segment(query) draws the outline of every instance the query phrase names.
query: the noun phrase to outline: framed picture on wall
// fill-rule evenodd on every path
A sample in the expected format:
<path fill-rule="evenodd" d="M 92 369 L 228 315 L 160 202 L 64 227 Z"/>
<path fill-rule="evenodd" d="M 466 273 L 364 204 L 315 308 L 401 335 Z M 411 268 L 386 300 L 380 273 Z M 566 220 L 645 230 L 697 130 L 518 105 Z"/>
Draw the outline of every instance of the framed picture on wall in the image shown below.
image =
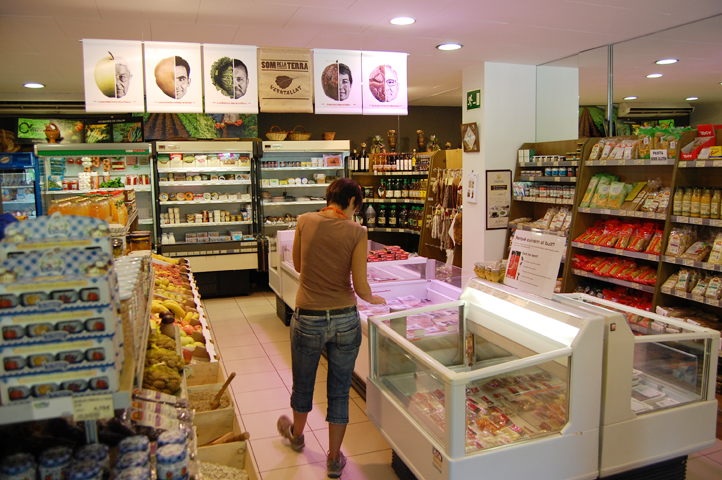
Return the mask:
<path fill-rule="evenodd" d="M 480 152 L 479 142 L 477 122 L 472 123 L 461 124 L 461 131 L 463 150 L 465 152 Z"/>

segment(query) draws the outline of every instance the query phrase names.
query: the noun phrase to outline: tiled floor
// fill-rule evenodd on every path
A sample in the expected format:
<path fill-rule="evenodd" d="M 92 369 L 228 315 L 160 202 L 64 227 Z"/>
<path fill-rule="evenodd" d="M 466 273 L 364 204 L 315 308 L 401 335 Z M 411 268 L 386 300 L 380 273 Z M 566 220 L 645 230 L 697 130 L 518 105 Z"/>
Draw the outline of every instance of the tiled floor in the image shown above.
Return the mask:
<path fill-rule="evenodd" d="M 289 331 L 275 314 L 275 295 L 271 292 L 259 292 L 247 297 L 205 300 L 204 304 L 227 372 L 235 371 L 237 375 L 231 385 L 243 426 L 251 435 L 250 444 L 262 480 L 301 480 L 325 478 L 325 453 L 328 448 L 328 426 L 324 419 L 327 405 L 325 392 L 327 370 L 323 358 L 317 372 L 313 411 L 309 416 L 305 436 L 306 446 L 303 453 L 294 453 L 276 431 L 276 420 L 281 414 L 292 415 L 289 403 L 292 384 Z M 366 404 L 352 388 L 350 408 L 350 420 L 342 450 L 349 459 L 342 476 L 344 480 L 375 480 L 398 479 L 391 467 L 391 449 L 365 415 Z M 722 440 L 718 439 L 713 447 L 690 455 L 688 463 L 686 480 L 722 480 Z"/>

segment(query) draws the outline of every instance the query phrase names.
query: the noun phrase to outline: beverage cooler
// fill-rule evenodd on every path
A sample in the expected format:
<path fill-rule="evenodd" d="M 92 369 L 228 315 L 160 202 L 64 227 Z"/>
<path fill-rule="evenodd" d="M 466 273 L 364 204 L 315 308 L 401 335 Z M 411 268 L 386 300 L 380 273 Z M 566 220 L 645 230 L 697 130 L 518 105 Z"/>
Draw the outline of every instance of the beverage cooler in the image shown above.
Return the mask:
<path fill-rule="evenodd" d="M 206 297 L 248 294 L 250 290 L 250 271 L 258 268 L 259 242 L 255 226 L 256 208 L 254 149 L 254 142 L 178 141 L 178 142 L 155 142 L 155 182 L 156 246 L 164 256 L 188 258 L 202 295 Z"/>
<path fill-rule="evenodd" d="M 558 302 L 605 318 L 604 358 L 600 442 L 600 477 L 638 470 L 636 477 L 640 479 L 642 471 L 652 472 L 662 468 L 667 478 L 671 478 L 671 468 L 681 469 L 679 478 L 684 478 L 684 463 L 672 461 L 715 444 L 715 430 L 718 406 L 715 397 L 715 387 L 720 341 L 720 331 L 708 329 L 680 320 L 651 313 L 583 294 L 560 294 L 553 298 Z"/>
<path fill-rule="evenodd" d="M 40 171 L 37 157 L 32 153 L 0 153 L 0 185 L 2 189 L 2 213 L 11 213 L 18 218 L 22 219 L 29 218 L 36 218 L 42 214 L 42 204 L 40 192 Z"/>
<path fill-rule="evenodd" d="M 504 286 L 471 279 L 458 300 L 382 315 L 374 315 L 368 318 L 368 340 L 370 344 L 370 373 L 366 388 L 367 414 L 396 453 L 419 480 L 480 478 L 529 479 L 592 479 L 598 476 L 599 422 L 603 354 L 604 316 L 522 293 Z M 433 328 L 437 318 L 454 316 L 458 319 L 457 328 L 420 338 L 410 338 L 417 328 Z"/>

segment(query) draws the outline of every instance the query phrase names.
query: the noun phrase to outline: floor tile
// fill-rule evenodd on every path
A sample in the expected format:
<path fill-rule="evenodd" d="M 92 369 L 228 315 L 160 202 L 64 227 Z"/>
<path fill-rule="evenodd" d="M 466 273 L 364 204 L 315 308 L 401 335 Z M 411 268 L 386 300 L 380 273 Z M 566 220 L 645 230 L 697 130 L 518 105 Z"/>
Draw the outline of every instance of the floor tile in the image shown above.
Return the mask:
<path fill-rule="evenodd" d="M 290 396 L 286 388 L 273 388 L 275 389 L 262 390 L 251 392 L 246 392 L 236 393 L 234 390 L 234 396 L 242 417 L 247 414 L 281 409 L 290 406 Z"/>
<path fill-rule="evenodd" d="M 254 331 L 258 339 L 261 344 L 271 343 L 275 343 L 287 340 L 289 340 L 289 332 L 287 326 L 284 330 L 266 330 L 262 329 Z"/>
<path fill-rule="evenodd" d="M 390 449 L 371 453 L 349 456 L 347 454 L 347 464 L 343 471 L 342 476 L 343 480 L 397 480 L 398 478 L 391 465 L 392 454 L 392 450 Z M 345 453 L 343 446 L 341 450 Z"/>
<path fill-rule="evenodd" d="M 300 480 L 319 479 L 326 478 L 326 469 L 325 458 L 322 462 L 300 465 L 295 467 L 285 468 L 263 472 L 262 476 L 263 480 Z M 345 480 L 345 471 L 343 477 Z"/>
<path fill-rule="evenodd" d="M 254 345 L 226 347 L 220 349 L 221 357 L 224 362 L 228 361 L 251 358 L 266 357 L 266 352 L 260 344 Z"/>
<path fill-rule="evenodd" d="M 254 330 L 247 324 L 242 323 L 238 323 L 230 324 L 224 324 L 216 325 L 211 322 L 211 327 L 216 338 L 227 336 L 232 336 L 254 334 Z"/>
<path fill-rule="evenodd" d="M 208 299 L 204 301 L 205 304 L 212 307 L 222 307 L 228 305 L 232 305 L 236 303 L 236 300 L 233 298 L 217 298 L 215 299 Z"/>
<path fill-rule="evenodd" d="M 351 400 L 358 406 L 360 410 L 366 414 L 366 401 L 359 396 L 359 397 L 353 398 L 352 396 Z"/>
<path fill-rule="evenodd" d="M 700 451 L 698 452 L 702 455 L 708 455 L 715 452 L 722 451 L 722 440 L 720 439 L 716 439 L 716 441 L 714 445 L 706 449 Z"/>
<path fill-rule="evenodd" d="M 710 480 L 722 478 L 722 465 L 707 457 L 703 456 L 692 459 L 687 462 L 686 480 Z"/>
<path fill-rule="evenodd" d="M 270 356 L 268 357 L 272 363 L 273 363 L 277 370 L 283 370 L 292 368 L 292 363 L 291 359 L 292 355 L 291 353 L 286 353 L 288 354 Z"/>
<path fill-rule="evenodd" d="M 285 340 L 287 341 L 268 343 L 264 344 L 263 347 L 269 357 L 270 356 L 290 354 L 291 350 L 290 344 L 290 340 Z"/>
<path fill-rule="evenodd" d="M 286 370 L 278 370 L 277 372 L 281 377 L 283 381 L 286 386 L 291 387 L 293 383 L 292 372 L 291 368 Z M 327 378 L 327 372 L 324 367 L 319 366 L 316 375 L 315 383 L 326 382 Z"/>
<path fill-rule="evenodd" d="M 286 326 L 281 320 L 275 313 L 263 313 L 259 314 L 250 314 L 246 315 L 247 321 L 251 324 L 262 324 L 279 325 Z"/>
<path fill-rule="evenodd" d="M 292 419 L 293 415 L 291 407 L 287 406 L 286 408 L 262 412 L 243 414 L 242 418 L 252 440 L 264 438 L 280 437 L 277 428 L 277 420 L 281 415 L 285 415 Z"/>
<path fill-rule="evenodd" d="M 245 316 L 246 315 L 271 314 L 276 315 L 276 309 L 268 302 L 264 300 L 260 301 L 264 303 L 248 305 L 241 304 L 241 308 Z"/>
<path fill-rule="evenodd" d="M 347 427 L 341 450 L 347 457 L 385 450 L 391 448 L 371 422 L 367 421 L 362 423 L 350 424 Z M 328 451 L 328 429 L 312 431 L 325 451 Z"/>
<path fill-rule="evenodd" d="M 232 381 L 231 386 L 233 390 L 234 394 L 263 390 L 272 389 L 284 388 L 285 386 L 279 375 L 275 372 L 266 372 L 250 373 L 236 372 L 237 374 L 236 378 Z"/>
<path fill-rule="evenodd" d="M 219 337 L 215 337 L 216 341 L 218 345 L 219 349 L 242 346 L 253 345 L 261 345 L 254 333 L 242 335 L 226 335 Z"/>
<path fill-rule="evenodd" d="M 326 417 L 328 403 L 322 401 L 322 403 L 314 404 L 312 410 L 309 414 L 307 421 L 308 426 L 314 431 L 319 430 L 328 429 L 328 424 L 325 419 Z M 367 417 L 353 401 L 349 401 L 349 424 L 361 423 L 367 421 Z"/>
<path fill-rule="evenodd" d="M 707 455 L 706 457 L 719 463 L 722 465 L 722 451 L 718 451 Z"/>
<path fill-rule="evenodd" d="M 217 323 L 223 321 L 242 320 L 246 319 L 240 309 L 223 309 L 225 310 L 213 311 L 207 311 L 208 316 L 211 322 L 215 322 Z"/>
<path fill-rule="evenodd" d="M 263 296 L 258 297 L 240 299 L 236 299 L 236 305 L 243 309 L 250 308 L 269 308 L 270 304 L 267 298 Z"/>
<path fill-rule="evenodd" d="M 227 371 L 230 372 L 235 371 L 237 375 L 240 374 L 246 374 L 266 372 L 275 372 L 275 368 L 267 357 L 259 357 L 257 358 L 253 358 L 237 360 L 227 361 L 224 362 Z"/>
<path fill-rule="evenodd" d="M 326 455 L 312 433 L 308 432 L 305 439 L 305 447 L 302 453 L 295 452 L 288 446 L 288 440 L 281 437 L 276 437 L 263 439 L 251 440 L 252 447 L 254 452 L 259 469 L 262 475 L 266 471 L 286 468 L 313 463 L 325 462 Z"/>
<path fill-rule="evenodd" d="M 320 357 L 320 362 L 322 365 L 326 365 L 328 364 L 328 360 L 323 356 Z"/>

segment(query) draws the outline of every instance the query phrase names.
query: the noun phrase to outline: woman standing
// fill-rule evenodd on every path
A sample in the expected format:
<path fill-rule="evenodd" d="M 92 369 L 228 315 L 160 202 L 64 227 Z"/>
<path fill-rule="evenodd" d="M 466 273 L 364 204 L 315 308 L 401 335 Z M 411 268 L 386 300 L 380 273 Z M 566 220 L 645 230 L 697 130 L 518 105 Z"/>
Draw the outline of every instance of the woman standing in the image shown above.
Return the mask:
<path fill-rule="evenodd" d="M 300 453 L 305 444 L 303 433 L 308 414 L 311 410 L 316 373 L 322 350 L 326 349 L 328 364 L 327 392 L 328 406 L 326 420 L 329 424 L 329 450 L 327 458 L 327 474 L 329 478 L 338 478 L 347 461 L 340 449 L 348 422 L 349 394 L 354 366 L 361 342 L 362 334 L 356 303 L 356 295 L 370 303 L 385 304 L 383 297 L 373 295 L 367 280 L 367 231 L 353 221 L 353 215 L 360 210 L 363 199 L 361 189 L 354 180 L 343 178 L 332 182 L 326 190 L 327 207 L 319 211 L 299 216 L 293 247 L 294 268 L 300 273 L 300 284 L 296 299 L 296 307 L 291 324 L 291 339 L 293 386 L 291 401 L 293 420 L 283 415 L 278 419 L 277 426 L 280 434 L 289 440 L 292 449 Z"/>

